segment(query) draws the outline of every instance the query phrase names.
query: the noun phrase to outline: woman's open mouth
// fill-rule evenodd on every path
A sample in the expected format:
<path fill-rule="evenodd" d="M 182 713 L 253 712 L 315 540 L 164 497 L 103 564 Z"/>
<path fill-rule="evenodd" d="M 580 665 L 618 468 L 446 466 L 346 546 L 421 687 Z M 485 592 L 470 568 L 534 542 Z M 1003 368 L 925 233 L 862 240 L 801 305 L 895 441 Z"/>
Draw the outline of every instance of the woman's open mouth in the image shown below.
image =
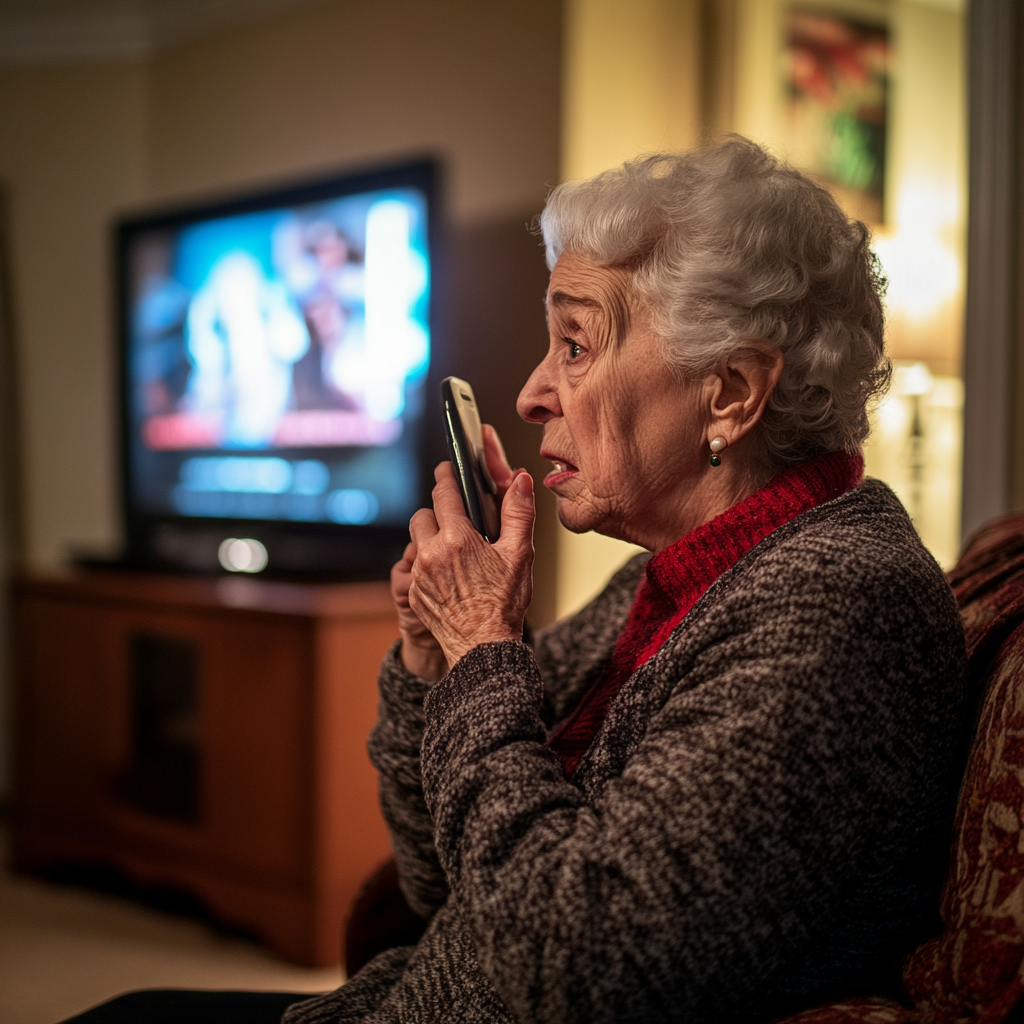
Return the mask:
<path fill-rule="evenodd" d="M 546 475 L 543 482 L 546 487 L 550 488 L 568 479 L 577 474 L 578 468 L 574 465 L 566 460 L 542 453 L 543 457 L 551 461 L 554 467 L 553 471 Z"/>

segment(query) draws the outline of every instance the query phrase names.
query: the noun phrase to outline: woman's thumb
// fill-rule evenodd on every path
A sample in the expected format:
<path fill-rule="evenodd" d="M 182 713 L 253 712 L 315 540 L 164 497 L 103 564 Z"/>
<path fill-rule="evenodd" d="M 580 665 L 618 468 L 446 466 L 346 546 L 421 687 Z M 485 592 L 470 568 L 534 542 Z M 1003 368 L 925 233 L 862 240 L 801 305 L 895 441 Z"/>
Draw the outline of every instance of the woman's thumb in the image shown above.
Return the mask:
<path fill-rule="evenodd" d="M 526 470 L 517 470 L 503 500 L 501 512 L 501 540 L 517 545 L 532 543 L 532 535 L 536 513 L 535 508 L 533 482 L 532 478 Z"/>

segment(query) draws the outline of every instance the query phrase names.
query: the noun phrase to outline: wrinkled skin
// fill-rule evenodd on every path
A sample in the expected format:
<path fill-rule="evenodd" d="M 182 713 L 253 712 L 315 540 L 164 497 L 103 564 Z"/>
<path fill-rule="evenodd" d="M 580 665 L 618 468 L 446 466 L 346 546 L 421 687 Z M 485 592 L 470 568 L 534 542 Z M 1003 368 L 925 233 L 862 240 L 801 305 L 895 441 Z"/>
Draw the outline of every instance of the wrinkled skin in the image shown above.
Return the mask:
<path fill-rule="evenodd" d="M 432 509 L 419 509 L 410 522 L 411 540 L 401 560 L 391 570 L 392 591 L 399 614 L 403 661 L 409 670 L 427 679 L 437 679 L 474 646 L 488 641 L 521 638 L 526 610 L 532 597 L 533 535 L 535 508 L 532 477 L 524 470 L 512 471 L 495 431 L 488 425 L 483 426 L 487 463 L 501 498 L 501 535 L 492 545 L 479 534 L 468 519 L 450 462 L 441 462 L 436 469 Z"/>
<path fill-rule="evenodd" d="M 522 418 L 545 426 L 541 454 L 556 466 L 544 482 L 556 495 L 559 520 L 573 532 L 593 531 L 633 542 L 657 552 L 753 492 L 768 478 L 752 461 L 748 440 L 782 371 L 782 355 L 756 343 L 741 349 L 700 379 L 686 379 L 666 362 L 663 343 L 653 328 L 649 312 L 633 293 L 628 272 L 563 254 L 552 273 L 548 293 L 549 351 L 522 389 L 517 406 Z M 426 679 L 437 679 L 473 647 L 486 642 L 519 638 L 532 593 L 534 503 L 532 481 L 524 470 L 511 470 L 495 431 L 484 428 L 488 465 L 500 491 L 502 526 L 500 539 L 491 546 L 477 533 L 466 516 L 451 467 L 446 461 L 437 467 L 432 509 L 420 509 L 410 523 L 411 542 L 392 572 L 392 589 L 399 615 L 405 667 Z M 729 443 L 720 468 L 709 466 L 709 443 L 717 436 Z"/>

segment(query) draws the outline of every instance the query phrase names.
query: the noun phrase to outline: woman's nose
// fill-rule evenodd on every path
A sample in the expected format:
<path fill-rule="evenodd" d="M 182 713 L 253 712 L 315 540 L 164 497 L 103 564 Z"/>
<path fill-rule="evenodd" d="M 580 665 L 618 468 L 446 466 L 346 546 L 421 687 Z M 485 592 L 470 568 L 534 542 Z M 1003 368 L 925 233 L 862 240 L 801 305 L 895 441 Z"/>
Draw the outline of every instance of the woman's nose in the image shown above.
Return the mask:
<path fill-rule="evenodd" d="M 543 423 L 562 414 L 547 368 L 547 357 L 534 370 L 521 391 L 517 401 L 517 411 L 524 420 L 535 423 Z"/>

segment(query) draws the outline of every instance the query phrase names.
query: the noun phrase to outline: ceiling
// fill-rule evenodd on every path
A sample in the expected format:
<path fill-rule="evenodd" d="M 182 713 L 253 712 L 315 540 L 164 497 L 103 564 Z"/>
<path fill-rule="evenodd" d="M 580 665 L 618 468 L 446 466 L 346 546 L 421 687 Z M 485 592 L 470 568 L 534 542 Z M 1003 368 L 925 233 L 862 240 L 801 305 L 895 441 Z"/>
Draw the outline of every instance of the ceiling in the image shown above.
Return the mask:
<path fill-rule="evenodd" d="M 312 5 L 323 0 L 0 0 L 0 65 L 119 59 L 141 57 L 163 46 L 227 26 L 253 20 L 280 11 Z"/>

